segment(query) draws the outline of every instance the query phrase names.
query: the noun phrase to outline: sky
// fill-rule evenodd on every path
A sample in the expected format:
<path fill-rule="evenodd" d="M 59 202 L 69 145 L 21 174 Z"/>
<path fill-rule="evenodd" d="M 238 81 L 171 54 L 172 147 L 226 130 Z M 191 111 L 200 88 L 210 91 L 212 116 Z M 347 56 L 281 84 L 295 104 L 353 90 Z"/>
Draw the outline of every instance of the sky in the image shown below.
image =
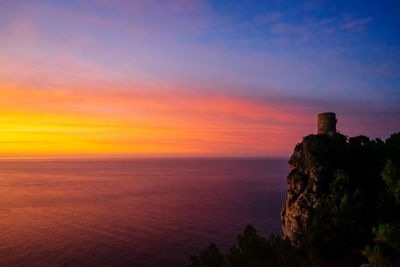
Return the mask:
<path fill-rule="evenodd" d="M 347 136 L 363 135 L 385 139 L 400 128 L 400 1 L 281 1 L 125 0 L 1 0 L 0 6 L 0 158 L 41 157 L 137 157 L 160 156 L 269 156 L 288 157 L 302 137 L 316 132 L 316 119 L 319 112 L 333 111 L 337 114 L 339 131 Z"/>

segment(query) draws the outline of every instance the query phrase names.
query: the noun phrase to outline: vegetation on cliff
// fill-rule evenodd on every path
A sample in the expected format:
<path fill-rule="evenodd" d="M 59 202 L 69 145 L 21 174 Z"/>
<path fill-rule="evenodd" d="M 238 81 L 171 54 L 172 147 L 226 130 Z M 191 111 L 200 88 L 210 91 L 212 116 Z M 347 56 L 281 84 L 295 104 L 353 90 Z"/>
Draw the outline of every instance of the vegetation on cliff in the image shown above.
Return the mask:
<path fill-rule="evenodd" d="M 191 257 L 189 265 L 193 267 L 208 266 L 358 266 L 365 263 L 383 267 L 400 266 L 400 133 L 394 134 L 384 142 L 379 139 L 370 139 L 364 136 L 349 138 L 337 133 L 332 136 L 324 135 L 311 135 L 304 138 L 303 142 L 297 145 L 289 162 L 291 169 L 288 179 L 289 188 L 282 215 L 283 237 L 273 236 L 267 239 L 258 236 L 254 228 L 250 226 L 238 237 L 238 241 L 226 254 L 222 254 L 216 246 L 212 245 L 197 255 Z"/>
<path fill-rule="evenodd" d="M 243 233 L 238 236 L 236 243 L 224 256 L 214 244 L 210 244 L 210 246 L 202 251 L 197 255 L 191 256 L 189 266 L 192 267 L 209 267 L 242 266 L 291 266 L 295 267 L 300 266 L 305 266 L 303 261 L 305 259 L 300 250 L 294 248 L 288 240 L 285 240 L 278 236 L 272 234 L 268 240 L 258 235 L 254 227 L 248 224 Z"/>

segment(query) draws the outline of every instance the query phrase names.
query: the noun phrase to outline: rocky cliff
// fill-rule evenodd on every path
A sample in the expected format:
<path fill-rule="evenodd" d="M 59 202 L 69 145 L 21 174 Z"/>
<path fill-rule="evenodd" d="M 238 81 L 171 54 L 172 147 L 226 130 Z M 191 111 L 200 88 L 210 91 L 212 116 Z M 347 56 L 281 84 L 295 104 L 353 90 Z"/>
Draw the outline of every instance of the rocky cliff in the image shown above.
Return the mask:
<path fill-rule="evenodd" d="M 335 122 L 329 112 L 322 114 L 324 124 L 330 127 L 321 129 L 320 134 L 306 136 L 295 148 L 289 162 L 291 169 L 287 179 L 289 187 L 282 214 L 282 225 L 284 238 L 272 235 L 267 239 L 260 237 L 252 226 L 247 226 L 244 232 L 238 236 L 238 242 L 223 256 L 213 244 L 198 255 L 192 256 L 189 267 L 219 266 L 259 266 L 334 267 L 338 266 L 351 267 L 369 263 L 365 266 L 396 267 L 400 266 L 400 133 L 393 134 L 384 142 L 379 139 L 371 139 L 365 136 L 349 137 L 327 129 L 335 124 L 330 123 L 326 124 L 326 120 Z"/>
<path fill-rule="evenodd" d="M 310 261 L 316 266 L 357 266 L 367 260 L 377 266 L 400 266 L 400 133 L 393 134 L 384 142 L 379 139 L 371 139 L 365 136 L 347 137 L 336 132 L 332 134 L 320 134 L 306 136 L 295 148 L 289 162 L 291 170 L 287 178 L 288 188 L 287 197 L 281 214 L 283 235 L 292 244 L 306 252 Z"/>
<path fill-rule="evenodd" d="M 347 144 L 346 137 L 336 132 L 333 136 L 323 135 L 311 135 L 304 137 L 303 141 L 296 146 L 292 155 L 289 161 L 290 167 L 290 172 L 287 178 L 289 187 L 286 200 L 281 214 L 282 220 L 283 233 L 284 237 L 290 240 L 293 244 L 300 245 L 302 244 L 307 233 L 312 211 L 323 197 L 328 193 L 330 184 L 339 166 L 343 165 L 346 156 Z"/>

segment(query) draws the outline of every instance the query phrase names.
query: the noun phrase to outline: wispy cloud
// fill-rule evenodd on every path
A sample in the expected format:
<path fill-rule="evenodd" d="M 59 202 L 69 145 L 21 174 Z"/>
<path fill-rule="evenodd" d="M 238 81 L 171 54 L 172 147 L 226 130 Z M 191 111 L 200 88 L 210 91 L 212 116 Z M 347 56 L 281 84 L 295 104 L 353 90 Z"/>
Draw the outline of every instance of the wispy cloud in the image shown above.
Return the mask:
<path fill-rule="evenodd" d="M 348 18 L 345 19 L 343 27 L 346 29 L 351 30 L 362 31 L 366 30 L 366 27 L 372 20 L 371 16 L 366 18 L 362 18 L 358 19 Z"/>

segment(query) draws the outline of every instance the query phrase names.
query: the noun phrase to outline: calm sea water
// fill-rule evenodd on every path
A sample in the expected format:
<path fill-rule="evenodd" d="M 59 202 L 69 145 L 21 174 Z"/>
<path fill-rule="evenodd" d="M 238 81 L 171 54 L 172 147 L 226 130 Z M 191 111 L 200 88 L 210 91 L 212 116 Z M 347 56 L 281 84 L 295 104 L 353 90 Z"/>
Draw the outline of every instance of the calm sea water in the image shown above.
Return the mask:
<path fill-rule="evenodd" d="M 255 159 L 137 159 L 133 160 L 75 160 L 53 161 L 0 161 L 0 266 L 184 266 L 190 254 L 196 253 L 212 241 L 225 251 L 235 241 L 237 234 L 243 230 L 246 224 L 253 224 L 260 234 L 267 235 L 280 232 L 280 213 L 286 193 L 287 160 Z"/>

